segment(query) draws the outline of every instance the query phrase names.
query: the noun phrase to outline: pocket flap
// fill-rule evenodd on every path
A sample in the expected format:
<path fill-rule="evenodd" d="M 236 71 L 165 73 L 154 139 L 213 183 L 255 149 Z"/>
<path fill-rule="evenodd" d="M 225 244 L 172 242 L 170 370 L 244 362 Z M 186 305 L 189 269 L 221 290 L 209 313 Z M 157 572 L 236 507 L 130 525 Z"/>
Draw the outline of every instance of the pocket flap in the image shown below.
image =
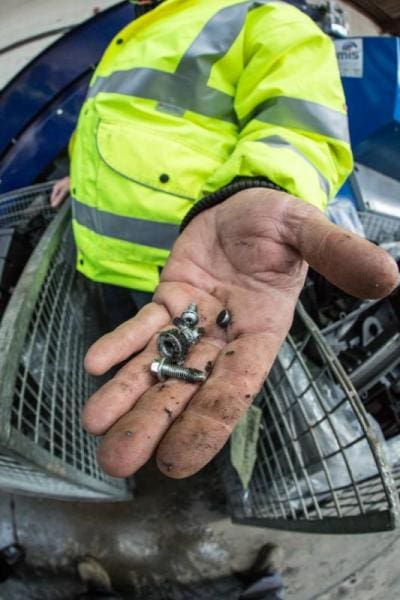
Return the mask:
<path fill-rule="evenodd" d="M 130 124 L 101 121 L 98 126 L 97 137 L 97 143 L 98 151 L 103 161 L 111 168 L 123 176 L 137 183 L 153 189 L 185 198 L 191 200 L 196 200 L 200 197 L 202 187 L 207 179 L 220 165 L 221 161 L 216 157 L 205 154 L 196 148 L 166 136 L 154 130 Z"/>

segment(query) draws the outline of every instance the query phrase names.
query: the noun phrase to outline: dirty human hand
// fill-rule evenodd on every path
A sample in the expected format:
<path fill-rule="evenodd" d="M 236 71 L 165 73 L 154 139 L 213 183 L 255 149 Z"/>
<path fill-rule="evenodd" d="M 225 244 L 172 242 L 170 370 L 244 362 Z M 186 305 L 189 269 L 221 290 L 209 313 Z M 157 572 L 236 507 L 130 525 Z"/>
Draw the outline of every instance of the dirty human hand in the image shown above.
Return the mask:
<path fill-rule="evenodd" d="M 50 203 L 53 208 L 55 208 L 62 204 L 62 203 L 67 197 L 69 193 L 70 189 L 70 177 L 66 176 L 55 183 L 53 187 L 50 199 Z"/>
<path fill-rule="evenodd" d="M 398 282 L 398 267 L 387 253 L 370 243 L 331 224 L 319 210 L 284 193 L 258 188 L 239 192 L 219 205 L 196 216 L 175 243 L 152 303 L 144 307 L 136 316 L 96 342 L 86 356 L 85 365 L 90 374 L 99 375 L 136 354 L 116 375 L 89 399 L 83 413 L 83 424 L 88 431 L 98 435 L 106 434 L 99 448 L 98 460 L 109 475 L 124 477 L 134 473 L 155 453 L 160 471 L 173 478 L 183 478 L 196 473 L 223 447 L 238 420 L 249 406 L 260 388 L 291 325 L 295 306 L 305 280 L 308 264 L 346 292 L 361 298 L 380 298 L 391 292 Z M 205 370 L 207 364 L 213 364 L 210 376 L 204 384 L 191 384 L 172 379 L 160 384 L 149 371 L 150 364 L 156 356 L 156 333 L 171 326 L 171 320 L 193 302 L 198 305 L 201 326 L 205 328 L 205 336 L 192 349 L 185 365 Z M 216 317 L 224 307 L 232 313 L 232 322 L 226 330 L 216 326 Z"/>

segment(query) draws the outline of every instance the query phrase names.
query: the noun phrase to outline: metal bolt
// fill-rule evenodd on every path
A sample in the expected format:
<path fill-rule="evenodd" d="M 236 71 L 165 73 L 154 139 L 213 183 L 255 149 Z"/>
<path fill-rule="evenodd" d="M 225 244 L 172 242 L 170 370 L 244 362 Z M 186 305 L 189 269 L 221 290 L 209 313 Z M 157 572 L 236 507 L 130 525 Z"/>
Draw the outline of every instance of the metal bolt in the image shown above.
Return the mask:
<path fill-rule="evenodd" d="M 216 320 L 216 324 L 222 328 L 226 328 L 231 323 L 232 317 L 231 313 L 226 309 L 223 309 L 218 315 Z"/>
<path fill-rule="evenodd" d="M 197 309 L 197 306 L 194 302 L 187 307 L 183 313 L 182 312 L 181 319 L 189 326 L 194 327 L 198 324 L 199 320 L 199 317 Z"/>
<path fill-rule="evenodd" d="M 202 371 L 197 369 L 181 367 L 167 362 L 165 358 L 161 359 L 162 360 L 156 359 L 151 363 L 150 369 L 151 373 L 157 377 L 160 382 L 164 381 L 168 378 L 174 378 L 183 380 L 189 383 L 193 383 L 204 382 L 208 376 Z"/>

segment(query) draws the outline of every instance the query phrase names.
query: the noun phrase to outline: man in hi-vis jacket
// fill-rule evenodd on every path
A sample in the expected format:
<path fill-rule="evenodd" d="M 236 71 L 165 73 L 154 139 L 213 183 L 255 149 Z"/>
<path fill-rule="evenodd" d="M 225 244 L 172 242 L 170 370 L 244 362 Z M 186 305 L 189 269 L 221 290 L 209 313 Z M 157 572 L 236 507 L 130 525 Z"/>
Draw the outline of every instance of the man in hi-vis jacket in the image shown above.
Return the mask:
<path fill-rule="evenodd" d="M 386 296 L 398 282 L 397 266 L 384 251 L 330 223 L 322 213 L 353 168 L 345 104 L 332 41 L 292 3 L 273 0 L 165 0 L 128 25 L 111 42 L 93 77 L 72 144 L 71 193 L 73 200 L 73 226 L 78 250 L 77 269 L 93 280 L 154 294 L 136 316 L 99 340 L 88 352 L 85 365 L 89 372 L 100 375 L 134 355 L 86 404 L 82 420 L 87 431 L 104 436 L 99 451 L 99 462 L 110 475 L 125 477 L 133 473 L 155 453 L 159 468 L 169 477 L 182 478 L 197 472 L 222 448 L 236 424 L 257 394 L 291 325 L 294 310 L 309 264 L 346 292 L 368 299 Z M 197 304 L 204 337 L 193 347 L 184 365 L 204 370 L 207 364 L 213 367 L 205 383 L 188 383 L 172 378 L 160 384 L 149 369 L 157 353 L 155 335 L 192 303 Z M 216 324 L 216 318 L 224 308 L 233 316 L 227 329 Z"/>

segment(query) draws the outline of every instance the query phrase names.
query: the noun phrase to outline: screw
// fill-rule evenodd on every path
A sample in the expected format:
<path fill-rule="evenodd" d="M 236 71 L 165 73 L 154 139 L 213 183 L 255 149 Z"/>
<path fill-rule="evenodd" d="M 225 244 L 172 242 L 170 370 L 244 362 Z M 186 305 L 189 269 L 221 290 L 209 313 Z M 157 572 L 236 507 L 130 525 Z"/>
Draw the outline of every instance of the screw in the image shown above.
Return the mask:
<path fill-rule="evenodd" d="M 151 373 L 157 377 L 159 381 L 164 381 L 168 378 L 174 378 L 183 380 L 190 383 L 204 382 L 208 376 L 202 371 L 197 369 L 180 367 L 167 362 L 166 359 L 155 359 L 151 364 L 150 369 Z"/>
<path fill-rule="evenodd" d="M 190 326 L 184 319 L 180 317 L 175 317 L 172 322 L 178 329 L 178 335 L 183 336 L 187 341 L 190 346 L 198 342 L 205 332 L 204 328 L 198 328 Z"/>
<path fill-rule="evenodd" d="M 232 317 L 231 313 L 228 310 L 224 309 L 218 315 L 216 320 L 216 324 L 222 328 L 226 328 L 231 323 Z"/>
<path fill-rule="evenodd" d="M 199 321 L 199 317 L 197 309 L 197 306 L 194 302 L 187 307 L 183 313 L 182 312 L 181 318 L 188 326 L 193 327 L 197 325 Z"/>

